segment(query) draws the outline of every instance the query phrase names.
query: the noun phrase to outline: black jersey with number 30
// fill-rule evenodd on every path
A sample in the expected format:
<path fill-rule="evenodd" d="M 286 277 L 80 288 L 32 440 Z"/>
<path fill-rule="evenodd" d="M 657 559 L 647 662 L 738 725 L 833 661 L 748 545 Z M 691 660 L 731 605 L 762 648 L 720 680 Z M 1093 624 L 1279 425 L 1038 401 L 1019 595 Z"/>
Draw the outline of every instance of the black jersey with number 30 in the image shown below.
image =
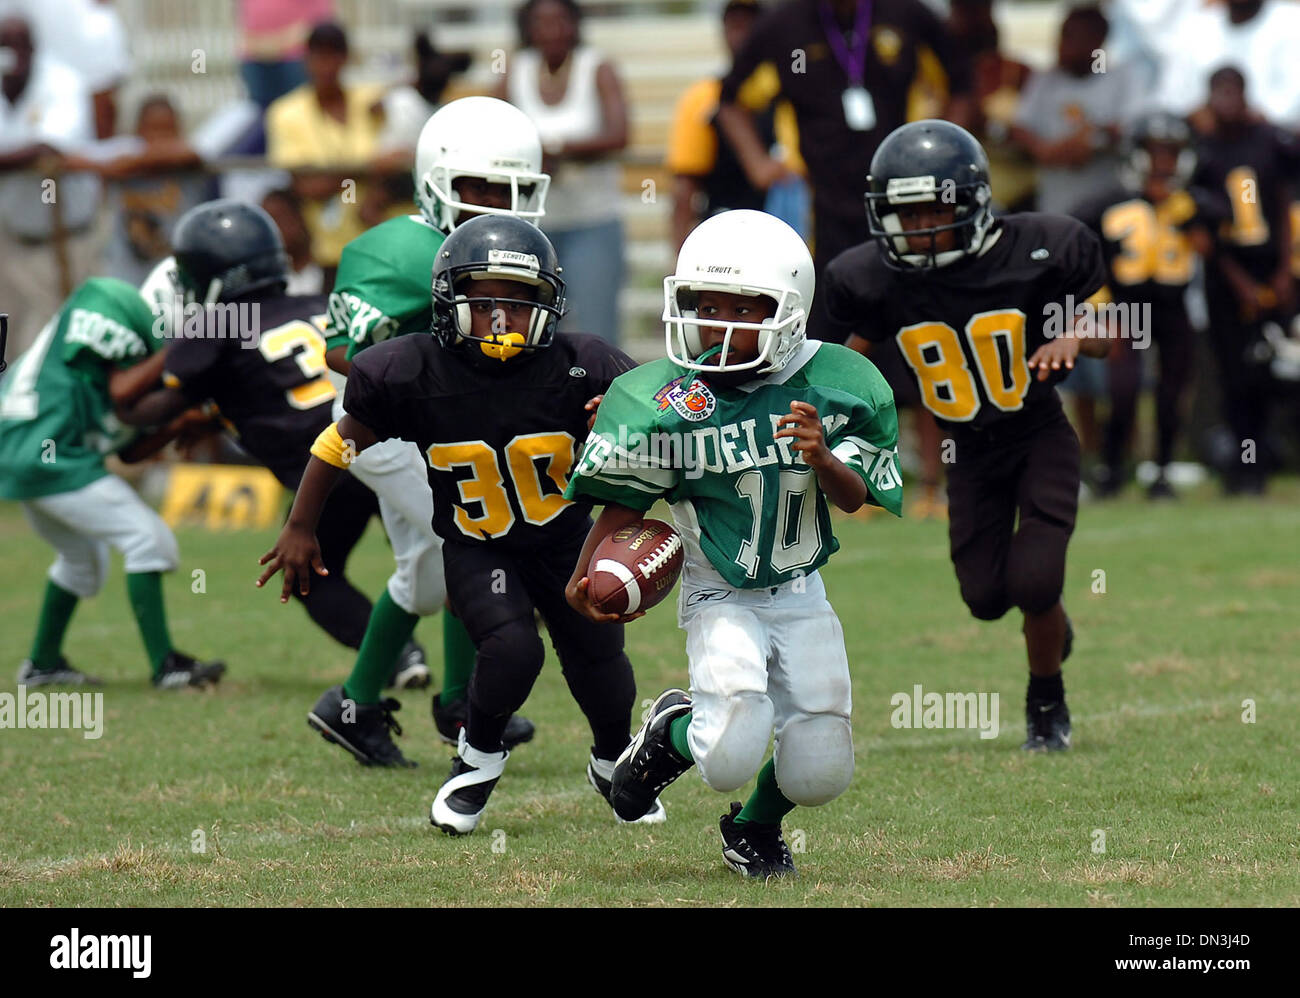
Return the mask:
<path fill-rule="evenodd" d="M 164 384 L 179 389 L 191 400 L 212 399 L 244 449 L 267 467 L 288 487 L 295 489 L 307 462 L 312 441 L 330 422 L 331 403 L 337 393 L 326 373 L 323 332 L 326 308 L 325 296 L 283 296 L 252 303 L 238 303 L 237 313 L 257 335 L 241 339 L 237 321 L 226 322 L 227 335 L 186 338 L 182 329 L 172 334 L 165 367 Z M 211 318 L 204 324 L 209 334 L 221 328 Z"/>
<path fill-rule="evenodd" d="M 434 528 L 444 539 L 489 542 L 516 548 L 533 547 L 551 540 L 567 539 L 585 526 L 591 505 L 571 502 L 562 497 L 577 453 L 587 436 L 587 400 L 604 393 L 615 377 L 636 365 L 625 354 L 595 336 L 557 334 L 552 345 L 531 358 L 506 360 L 498 370 L 467 362 L 460 349 L 444 350 L 432 336 L 412 335 L 388 339 L 356 355 L 343 399 L 346 411 L 381 438 L 401 438 L 417 443 L 426 455 L 435 502 Z"/>
<path fill-rule="evenodd" d="M 987 238 L 983 254 L 930 270 L 903 273 L 884 264 L 876 242 L 863 243 L 839 255 L 828 267 L 822 286 L 833 321 L 873 342 L 894 339 L 919 385 L 923 404 L 945 425 L 981 428 L 1014 419 L 1034 424 L 1061 407 L 1053 386 L 1065 373 L 1041 382 L 1030 372 L 1026 362 L 1043 343 L 1071 327 L 1072 311 L 1106 284 L 1106 268 L 1099 239 L 1075 218 L 1027 212 L 1002 218 Z"/>

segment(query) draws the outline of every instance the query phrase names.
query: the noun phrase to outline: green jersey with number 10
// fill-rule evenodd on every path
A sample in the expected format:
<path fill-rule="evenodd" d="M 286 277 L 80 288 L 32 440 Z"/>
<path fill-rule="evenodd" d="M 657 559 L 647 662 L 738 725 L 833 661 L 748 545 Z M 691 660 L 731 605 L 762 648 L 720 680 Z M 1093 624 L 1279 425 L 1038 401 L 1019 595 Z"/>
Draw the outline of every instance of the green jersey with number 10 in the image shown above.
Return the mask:
<path fill-rule="evenodd" d="M 733 388 L 714 387 L 704 375 L 683 370 L 665 358 L 616 377 L 600 406 L 597 418 L 565 497 L 646 510 L 661 497 L 669 502 L 685 544 L 687 564 L 706 564 L 735 589 L 771 588 L 817 570 L 840 546 L 833 535 L 828 507 L 815 475 L 787 438 L 776 438 L 777 422 L 797 399 L 816 407 L 830 451 L 865 480 L 871 501 L 901 516 L 902 483 L 897 454 L 897 419 L 891 390 L 873 363 L 840 345 L 807 341 L 780 373 Z"/>

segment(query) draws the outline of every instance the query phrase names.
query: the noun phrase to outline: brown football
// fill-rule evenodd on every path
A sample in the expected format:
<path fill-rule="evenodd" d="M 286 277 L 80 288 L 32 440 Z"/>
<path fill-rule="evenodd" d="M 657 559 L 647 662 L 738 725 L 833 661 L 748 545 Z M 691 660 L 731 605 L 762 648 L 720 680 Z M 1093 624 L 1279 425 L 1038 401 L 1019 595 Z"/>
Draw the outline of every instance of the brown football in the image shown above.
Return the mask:
<path fill-rule="evenodd" d="M 622 615 L 646 610 L 661 602 L 671 593 L 681 572 L 684 552 L 682 539 L 672 526 L 660 520 L 647 519 L 619 529 L 604 540 L 595 550 L 588 570 L 589 594 L 594 604 L 603 612 Z"/>

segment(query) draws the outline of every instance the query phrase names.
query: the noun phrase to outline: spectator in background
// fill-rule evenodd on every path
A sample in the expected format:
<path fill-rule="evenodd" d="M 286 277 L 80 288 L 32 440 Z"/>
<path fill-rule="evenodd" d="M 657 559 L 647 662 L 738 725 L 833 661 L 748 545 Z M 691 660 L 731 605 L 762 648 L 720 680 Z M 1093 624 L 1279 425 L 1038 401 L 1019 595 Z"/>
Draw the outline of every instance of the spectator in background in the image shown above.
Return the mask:
<path fill-rule="evenodd" d="M 472 54 L 467 51 L 442 52 L 438 50 L 426 32 L 417 31 L 414 36 L 416 74 L 413 82 L 393 87 L 383 98 L 385 125 L 378 141 L 380 154 L 399 152 L 406 156 L 408 169 L 414 165 L 414 153 L 422 127 L 442 105 L 443 95 L 453 76 L 465 73 L 472 63 Z"/>
<path fill-rule="evenodd" d="M 1100 194 L 1114 183 L 1120 167 L 1119 146 L 1125 124 L 1132 118 L 1142 98 L 1125 66 L 1108 64 L 1103 46 L 1109 30 L 1108 21 L 1095 4 L 1070 7 L 1060 29 L 1057 66 L 1030 78 L 1011 129 L 1011 139 L 1028 152 L 1038 166 L 1037 210 L 1064 215 L 1080 202 Z M 1073 410 L 1085 466 L 1092 475 L 1101 448 L 1096 401 L 1107 393 L 1106 363 L 1101 359 L 1081 356 L 1060 388 L 1073 399 Z"/>
<path fill-rule="evenodd" d="M 740 89 L 762 63 L 771 63 L 778 73 L 781 95 L 792 104 L 812 195 L 812 248 L 818 282 L 831 258 L 870 238 L 863 198 L 871 160 L 882 139 L 907 120 L 911 93 L 920 71 L 922 52 L 928 48 L 947 77 L 949 118 L 963 125 L 971 124 L 973 109 L 969 63 L 937 16 L 920 0 L 786 0 L 761 16 L 722 82 L 718 120 L 753 186 L 765 191 L 788 175 L 791 167 L 771 156 L 759 135 L 752 115 L 739 100 Z M 913 408 L 922 470 L 921 516 L 942 517 L 940 435 L 933 417 L 921 407 L 917 382 L 893 341 L 870 347 L 870 357 L 888 381 L 900 409 Z M 844 342 L 850 330 L 830 321 L 824 296 L 816 295 L 807 327 L 808 337 Z"/>
<path fill-rule="evenodd" d="M 948 27 L 959 47 L 970 54 L 976 110 L 973 132 L 984 147 L 989 157 L 991 185 L 995 209 L 1006 212 L 1023 210 L 1032 204 L 1036 185 L 1036 169 L 1024 151 L 1011 140 L 1010 131 L 1031 73 L 1028 65 L 1004 56 L 999 49 L 999 32 L 992 16 L 993 0 L 951 0 Z"/>
<path fill-rule="evenodd" d="M 134 137 L 113 144 L 120 154 L 97 164 L 86 161 L 87 168 L 95 169 L 108 184 L 110 209 L 114 220 L 104 260 L 106 274 L 139 286 L 156 263 L 170 254 L 170 235 L 175 223 L 185 211 L 204 200 L 208 184 L 199 153 L 183 138 L 178 115 L 168 96 L 157 94 L 145 98 L 138 110 Z"/>
<path fill-rule="evenodd" d="M 582 12 L 575 0 L 527 0 L 516 13 L 521 49 L 514 55 L 495 95 L 519 107 L 537 126 L 544 152 L 543 170 L 552 177 L 541 225 L 553 244 L 563 268 L 571 311 L 559 329 L 594 333 L 615 344 L 619 339 L 618 295 L 624 280 L 624 231 L 621 217 L 622 171 L 616 155 L 628 146 L 628 110 L 617 71 L 599 52 L 581 43 L 580 28 Z"/>
<path fill-rule="evenodd" d="M 310 235 L 302 214 L 300 202 L 291 189 L 270 190 L 262 199 L 261 206 L 271 217 L 280 233 L 291 265 L 291 274 L 284 294 L 292 296 L 321 294 L 324 287 L 324 272 L 312 259 Z"/>
<path fill-rule="evenodd" d="M 86 150 L 95 140 L 91 98 L 78 75 L 35 48 L 30 23 L 15 16 L 0 18 L 0 310 L 10 313 L 10 355 L 15 358 L 28 348 L 71 290 L 99 270 L 100 238 L 95 229 L 100 202 L 100 180 L 90 172 L 64 172 L 65 156 Z"/>
<path fill-rule="evenodd" d="M 718 121 L 733 146 L 752 185 L 763 191 L 791 173 L 789 165 L 774 158 L 758 133 L 751 113 L 739 101 L 740 89 L 762 63 L 771 63 L 778 73 L 782 94 L 793 106 L 812 193 L 814 259 L 819 278 L 830 259 L 869 237 L 862 195 L 870 162 L 879 141 L 906 120 L 909 91 L 917 72 L 919 49 L 931 48 L 949 76 L 950 116 L 965 126 L 971 117 L 969 66 L 939 19 L 921 0 L 787 0 L 762 14 L 722 83 Z M 815 338 L 843 339 L 848 333 L 831 325 L 822 299 L 815 296 L 807 334 Z"/>
<path fill-rule="evenodd" d="M 265 110 L 278 98 L 303 85 L 309 80 L 304 60 L 305 42 L 313 26 L 336 20 L 335 0 L 239 0 L 237 17 L 240 40 L 240 75 L 252 100 Z"/>
<path fill-rule="evenodd" d="M 1300 125 L 1300 4 L 1290 0 L 1220 0 L 1192 7 L 1177 23 L 1159 26 L 1169 36 L 1155 102 L 1161 107 L 1186 116 L 1202 101 L 1212 72 L 1225 65 L 1240 67 L 1255 110 L 1274 123 L 1296 131 Z"/>
<path fill-rule="evenodd" d="M 410 206 L 415 194 L 413 171 L 417 143 L 423 126 L 442 105 L 442 98 L 453 76 L 465 73 L 473 61 L 469 51 L 439 52 L 425 31 L 417 31 L 414 36 L 416 74 L 414 82 L 393 87 L 382 98 L 384 126 L 377 140 L 377 166 L 386 173 L 383 183 L 374 185 L 367 213 L 381 214 L 393 205 Z"/>
<path fill-rule="evenodd" d="M 710 76 L 691 85 L 677 103 L 668 144 L 666 167 L 674 176 L 673 236 L 675 249 L 679 249 L 688 234 L 702 220 L 720 212 L 735 209 L 765 209 L 768 193 L 755 187 L 746 176 L 729 140 L 719 132 L 716 117 L 722 80 Z M 788 104 L 776 105 L 773 99 L 780 86 L 774 67 L 766 63 L 741 87 L 739 102 L 753 113 L 760 140 L 769 148 L 775 143 L 781 144 L 783 160 L 789 165 L 796 161 L 802 170 L 797 147 L 797 130 Z M 722 13 L 723 37 L 733 62 L 762 10 L 756 0 L 729 0 Z M 784 110 L 788 124 L 783 132 L 777 116 Z"/>
<path fill-rule="evenodd" d="M 347 36 L 339 24 L 318 24 L 308 36 L 306 64 L 309 82 L 273 102 L 266 114 L 269 164 L 293 172 L 293 191 L 299 199 L 312 240 L 314 261 L 324 269 L 327 288 L 331 284 L 344 245 L 382 217 L 363 220 L 362 210 L 369 189 L 364 175 L 371 171 L 383 122 L 380 87 L 342 85 L 341 74 L 349 55 Z"/>
<path fill-rule="evenodd" d="M 1234 67 L 1222 67 L 1210 75 L 1208 106 L 1192 118 L 1198 130 L 1198 181 L 1208 189 L 1226 195 L 1232 219 L 1222 230 L 1206 270 L 1206 299 L 1210 320 L 1211 346 L 1219 366 L 1225 418 L 1232 435 L 1232 450 L 1223 465 L 1225 489 L 1230 493 L 1263 493 L 1272 456 L 1266 446 L 1270 385 L 1269 369 L 1254 356 L 1265 321 L 1273 317 L 1286 328 L 1296 306 L 1296 286 L 1290 270 L 1291 241 L 1290 203 L 1299 160 L 1295 139 L 1263 120 L 1247 103 L 1245 75 Z"/>

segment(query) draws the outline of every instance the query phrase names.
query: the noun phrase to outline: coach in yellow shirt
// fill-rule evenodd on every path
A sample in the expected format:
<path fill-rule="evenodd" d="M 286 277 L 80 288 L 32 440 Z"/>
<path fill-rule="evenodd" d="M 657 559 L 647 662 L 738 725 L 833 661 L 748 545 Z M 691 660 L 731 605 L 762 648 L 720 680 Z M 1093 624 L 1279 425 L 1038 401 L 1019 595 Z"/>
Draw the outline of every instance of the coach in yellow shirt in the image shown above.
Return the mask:
<path fill-rule="evenodd" d="M 369 227 L 362 221 L 362 206 L 366 193 L 364 175 L 377 150 L 377 141 L 384 122 L 379 101 L 383 91 L 379 86 L 343 86 L 340 75 L 348 57 L 348 42 L 342 27 L 329 23 L 316 26 L 308 37 L 305 64 L 310 81 L 273 102 L 267 110 L 266 123 L 269 162 L 294 173 L 294 191 L 302 201 L 304 218 L 312 237 L 314 261 L 324 269 L 330 285 L 344 245 Z"/>

